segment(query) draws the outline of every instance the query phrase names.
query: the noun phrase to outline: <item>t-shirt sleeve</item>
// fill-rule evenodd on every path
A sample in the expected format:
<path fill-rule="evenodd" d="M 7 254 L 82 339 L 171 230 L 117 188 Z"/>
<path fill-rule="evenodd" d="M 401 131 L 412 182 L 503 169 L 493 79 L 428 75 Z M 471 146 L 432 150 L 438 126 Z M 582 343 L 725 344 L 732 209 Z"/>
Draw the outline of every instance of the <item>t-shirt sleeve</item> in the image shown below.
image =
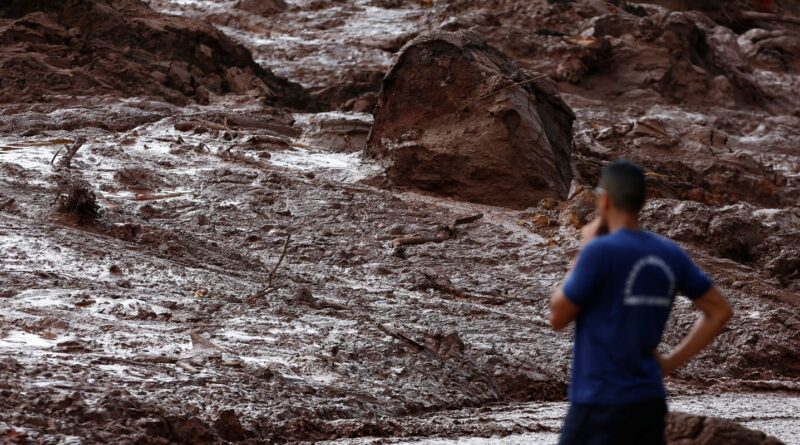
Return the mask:
<path fill-rule="evenodd" d="M 594 242 L 586 245 L 578 256 L 576 264 L 563 286 L 563 291 L 568 300 L 580 307 L 586 306 L 598 292 L 601 285 L 602 285 L 605 274 L 604 268 L 608 263 L 603 260 L 603 251 L 602 246 Z"/>
<path fill-rule="evenodd" d="M 683 272 L 679 278 L 678 290 L 692 300 L 699 298 L 709 291 L 713 285 L 711 280 L 692 260 L 686 252 L 680 249 L 683 264 L 682 270 Z"/>

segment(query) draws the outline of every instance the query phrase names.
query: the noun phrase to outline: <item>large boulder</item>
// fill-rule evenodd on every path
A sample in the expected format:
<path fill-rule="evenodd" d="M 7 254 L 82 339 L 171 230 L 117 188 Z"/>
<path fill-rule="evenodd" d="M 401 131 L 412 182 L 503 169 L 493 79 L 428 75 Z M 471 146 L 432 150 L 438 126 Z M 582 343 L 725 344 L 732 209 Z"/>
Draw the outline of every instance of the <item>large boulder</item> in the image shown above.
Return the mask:
<path fill-rule="evenodd" d="M 559 96 L 553 83 L 545 77 L 523 71 L 516 64 L 475 34 L 464 32 L 452 33 L 438 32 L 419 37 L 406 44 L 385 78 L 374 115 L 374 123 L 365 149 L 368 156 L 382 160 L 391 183 L 470 201 L 519 208 L 528 207 L 542 198 L 566 198 L 572 176 L 570 162 L 574 114 Z"/>

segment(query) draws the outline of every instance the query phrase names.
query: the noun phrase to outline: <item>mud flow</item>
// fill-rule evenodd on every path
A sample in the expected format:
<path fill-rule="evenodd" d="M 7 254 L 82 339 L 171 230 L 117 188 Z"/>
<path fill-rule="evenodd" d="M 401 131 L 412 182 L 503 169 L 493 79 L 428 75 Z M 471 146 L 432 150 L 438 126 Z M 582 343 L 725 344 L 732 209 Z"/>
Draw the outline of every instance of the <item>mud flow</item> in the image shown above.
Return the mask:
<path fill-rule="evenodd" d="M 800 77 L 800 2 L 723 1 L 303 0 L 7 0 L 0 8 L 0 444 L 322 443 L 335 444 L 554 444 L 565 412 L 573 333 L 552 333 L 546 318 L 548 298 L 579 249 L 579 228 L 594 217 L 594 188 L 601 168 L 614 158 L 631 158 L 646 167 L 650 199 L 643 213 L 646 228 L 676 240 L 708 271 L 738 314 L 711 347 L 667 380 L 671 410 L 667 435 L 670 444 L 800 444 Z M 675 305 L 662 348 L 676 345 L 699 314 L 683 297 Z"/>

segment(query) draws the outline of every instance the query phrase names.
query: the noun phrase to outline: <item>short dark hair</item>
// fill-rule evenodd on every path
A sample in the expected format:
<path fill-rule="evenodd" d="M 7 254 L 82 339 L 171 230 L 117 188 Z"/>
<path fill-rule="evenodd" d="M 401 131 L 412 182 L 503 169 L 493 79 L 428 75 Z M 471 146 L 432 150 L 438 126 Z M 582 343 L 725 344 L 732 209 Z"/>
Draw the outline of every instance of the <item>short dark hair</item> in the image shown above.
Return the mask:
<path fill-rule="evenodd" d="M 644 170 L 637 164 L 627 160 L 622 159 L 611 162 L 602 171 L 599 183 L 599 187 L 605 190 L 613 205 L 620 210 L 634 214 L 638 214 L 644 205 L 646 198 L 646 190 Z"/>

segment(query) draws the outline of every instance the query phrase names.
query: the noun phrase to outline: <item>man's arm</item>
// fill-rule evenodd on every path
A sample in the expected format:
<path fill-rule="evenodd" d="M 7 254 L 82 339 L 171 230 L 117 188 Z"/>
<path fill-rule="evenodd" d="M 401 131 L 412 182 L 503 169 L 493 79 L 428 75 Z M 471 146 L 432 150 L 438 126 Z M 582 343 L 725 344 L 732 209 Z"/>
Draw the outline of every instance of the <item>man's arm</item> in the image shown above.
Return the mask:
<path fill-rule="evenodd" d="M 663 356 L 657 355 L 660 365 L 665 375 L 686 364 L 694 356 L 706 347 L 719 335 L 725 325 L 733 316 L 732 308 L 716 288 L 712 288 L 699 298 L 694 300 L 694 304 L 703 312 L 688 335 L 669 353 Z"/>
<path fill-rule="evenodd" d="M 570 324 L 577 317 L 580 307 L 568 299 L 564 291 L 564 284 L 562 283 L 551 296 L 550 301 L 550 312 L 549 319 L 551 327 L 556 331 L 560 331 Z M 598 218 L 583 227 L 581 231 L 581 245 L 584 246 L 598 236 L 607 232 L 602 220 Z M 578 260 L 577 256 L 570 264 L 568 275 L 572 274 Z"/>
<path fill-rule="evenodd" d="M 563 292 L 563 285 L 555 291 L 551 297 L 550 302 L 550 314 L 549 319 L 551 327 L 558 332 L 570 324 L 576 317 L 579 311 L 579 307 L 570 301 Z"/>

